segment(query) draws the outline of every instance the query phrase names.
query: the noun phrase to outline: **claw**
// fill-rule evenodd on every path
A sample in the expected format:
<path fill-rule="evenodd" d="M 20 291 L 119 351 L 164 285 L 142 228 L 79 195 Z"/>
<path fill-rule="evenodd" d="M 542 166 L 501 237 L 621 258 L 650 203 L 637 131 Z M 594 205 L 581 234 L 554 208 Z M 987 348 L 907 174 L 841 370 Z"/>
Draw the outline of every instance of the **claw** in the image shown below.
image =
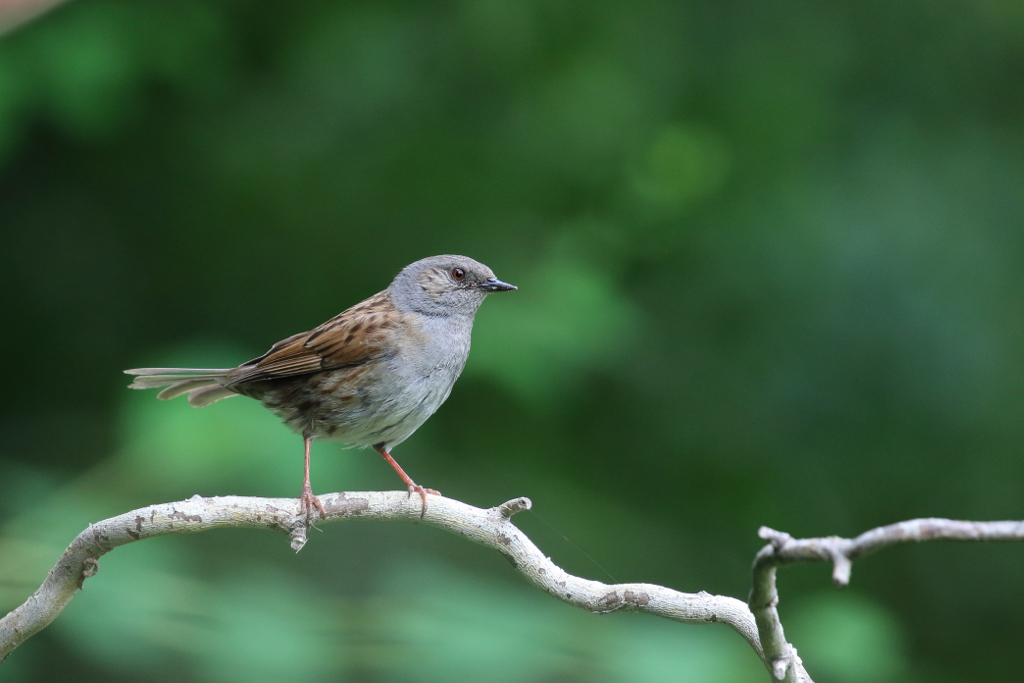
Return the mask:
<path fill-rule="evenodd" d="M 383 444 L 378 444 L 373 447 L 393 468 L 399 475 L 406 485 L 410 497 L 415 492 L 421 496 L 422 502 L 421 520 L 427 509 L 427 494 L 440 495 L 438 491 L 417 485 L 402 469 L 385 448 Z"/>
<path fill-rule="evenodd" d="M 407 487 L 410 497 L 414 492 L 420 494 L 422 501 L 421 519 L 424 516 L 427 509 L 427 494 L 441 495 L 439 491 L 421 486 L 411 482 Z"/>
<path fill-rule="evenodd" d="M 321 518 L 326 519 L 326 511 L 324 507 L 317 497 L 313 494 L 311 489 L 304 486 L 300 499 L 300 508 L 304 512 L 308 523 L 313 515 L 314 506 L 318 510 Z"/>

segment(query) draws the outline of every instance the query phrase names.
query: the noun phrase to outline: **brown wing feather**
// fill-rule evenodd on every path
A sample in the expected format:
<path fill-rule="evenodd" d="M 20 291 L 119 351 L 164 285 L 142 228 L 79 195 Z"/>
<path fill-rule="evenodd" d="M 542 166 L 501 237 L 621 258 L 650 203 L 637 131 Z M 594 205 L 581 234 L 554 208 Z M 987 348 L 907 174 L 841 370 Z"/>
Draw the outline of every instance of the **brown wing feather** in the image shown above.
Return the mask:
<path fill-rule="evenodd" d="M 294 335 L 277 343 L 264 355 L 240 366 L 229 385 L 272 379 L 367 363 L 384 357 L 386 332 L 400 324 L 400 314 L 395 310 L 388 292 L 383 291 L 352 307 L 312 330 Z"/>

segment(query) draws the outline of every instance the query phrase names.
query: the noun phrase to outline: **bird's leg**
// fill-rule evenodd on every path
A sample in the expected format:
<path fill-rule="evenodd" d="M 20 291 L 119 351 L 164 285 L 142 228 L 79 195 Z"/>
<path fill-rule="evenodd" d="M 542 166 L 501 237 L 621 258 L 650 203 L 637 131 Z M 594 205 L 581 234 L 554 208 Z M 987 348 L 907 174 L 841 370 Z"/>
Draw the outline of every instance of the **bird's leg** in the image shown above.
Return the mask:
<path fill-rule="evenodd" d="M 301 509 L 305 511 L 307 523 L 312 516 L 314 506 L 319 510 L 321 518 L 326 518 L 326 512 L 324 507 L 316 496 L 313 494 L 310 481 L 310 449 L 312 438 L 304 438 L 305 455 L 304 478 L 300 500 Z"/>
<path fill-rule="evenodd" d="M 427 506 L 427 494 L 441 495 L 438 491 L 417 485 L 404 471 L 393 458 L 385 449 L 383 444 L 377 444 L 372 447 L 384 457 L 387 462 L 391 465 L 401 478 L 406 485 L 410 496 L 414 492 L 418 492 L 422 499 L 422 511 L 421 515 L 426 512 Z"/>

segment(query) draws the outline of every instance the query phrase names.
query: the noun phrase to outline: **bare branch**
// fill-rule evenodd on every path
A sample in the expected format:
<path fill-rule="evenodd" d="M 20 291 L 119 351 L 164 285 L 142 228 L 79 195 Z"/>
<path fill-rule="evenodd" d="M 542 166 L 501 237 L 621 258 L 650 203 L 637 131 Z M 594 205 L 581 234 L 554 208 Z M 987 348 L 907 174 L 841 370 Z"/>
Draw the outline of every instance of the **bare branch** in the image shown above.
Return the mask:
<path fill-rule="evenodd" d="M 0 34 L 6 33 L 18 26 L 54 8 L 66 0 L 0 0 Z"/>
<path fill-rule="evenodd" d="M 795 649 L 786 640 L 777 609 L 776 568 L 796 562 L 828 561 L 834 564 L 833 579 L 838 587 L 848 584 L 853 560 L 893 544 L 934 540 L 1003 541 L 1024 540 L 1024 522 L 974 522 L 939 519 L 912 520 L 870 530 L 851 540 L 837 537 L 798 539 L 762 526 L 760 536 L 770 542 L 756 556 L 749 606 L 734 598 L 701 593 L 683 593 L 652 584 L 606 584 L 570 575 L 550 561 L 510 520 L 515 513 L 531 508 L 529 498 L 516 498 L 486 511 L 442 496 L 431 496 L 425 514 L 418 498 L 411 498 L 404 492 L 329 493 L 320 497 L 327 514 L 324 523 L 350 519 L 405 520 L 432 525 L 498 551 L 528 580 L 552 596 L 597 614 L 618 611 L 645 612 L 682 622 L 705 624 L 724 622 L 743 636 L 762 660 L 773 679 L 796 683 L 812 683 Z M 145 507 L 92 525 L 76 537 L 36 593 L 0 621 L 0 660 L 54 620 L 85 582 L 99 571 L 99 557 L 121 545 L 157 536 L 200 532 L 223 527 L 275 529 L 288 535 L 291 547 L 298 552 L 307 542 L 307 525 L 296 500 L 228 496 L 211 498 L 194 497 L 188 500 Z"/>
<path fill-rule="evenodd" d="M 682 593 L 656 585 L 639 583 L 610 585 L 570 575 L 550 561 L 510 520 L 515 513 L 531 508 L 529 498 L 518 498 L 486 511 L 442 496 L 430 496 L 428 508 L 423 515 L 419 497 L 410 498 L 405 492 L 330 493 L 319 497 L 328 513 L 324 523 L 348 519 L 363 519 L 420 521 L 497 550 L 534 585 L 559 599 L 597 614 L 619 611 L 645 612 L 682 622 L 705 624 L 723 622 L 739 632 L 761 657 L 761 647 L 754 618 L 746 604 L 734 598 L 701 593 Z M 93 524 L 75 538 L 36 593 L 0 621 L 0 660 L 51 622 L 70 601 L 86 579 L 96 574 L 101 556 L 116 547 L 147 538 L 170 534 L 196 533 L 222 527 L 274 529 L 286 533 L 296 552 L 307 542 L 307 527 L 296 500 L 228 496 L 211 498 L 194 497 L 188 500 L 145 507 Z"/>
<path fill-rule="evenodd" d="M 852 539 L 834 537 L 795 539 L 787 533 L 763 527 L 759 531 L 759 536 L 769 542 L 756 556 L 753 571 L 753 586 L 749 603 L 756 620 L 764 650 L 764 660 L 777 679 L 788 681 L 809 681 L 795 649 L 786 640 L 777 611 L 778 595 L 776 585 L 776 567 L 797 562 L 831 562 L 833 566 L 833 582 L 838 588 L 849 584 L 853 560 L 891 545 L 933 540 L 988 541 L 1024 541 L 1024 521 L 973 522 L 933 518 L 906 521 L 870 530 Z"/>

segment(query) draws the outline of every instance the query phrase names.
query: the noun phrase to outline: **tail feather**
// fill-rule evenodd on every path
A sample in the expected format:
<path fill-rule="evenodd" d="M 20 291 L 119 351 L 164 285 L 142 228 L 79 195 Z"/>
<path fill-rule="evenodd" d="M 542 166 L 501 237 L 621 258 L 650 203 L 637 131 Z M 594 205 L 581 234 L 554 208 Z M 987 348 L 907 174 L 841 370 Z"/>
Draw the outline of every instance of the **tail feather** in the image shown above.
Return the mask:
<path fill-rule="evenodd" d="M 140 376 L 163 375 L 185 375 L 189 374 L 212 375 L 223 375 L 231 372 L 234 368 L 221 369 L 201 368 L 136 368 L 122 371 L 126 374 Z"/>
<path fill-rule="evenodd" d="M 221 399 L 238 394 L 223 387 L 220 381 L 230 373 L 233 369 L 195 369 L 173 368 L 142 368 L 124 371 L 127 374 L 136 376 L 128 388 L 139 389 L 164 388 L 156 395 L 158 399 L 167 400 L 188 393 L 190 405 L 201 407 Z"/>
<path fill-rule="evenodd" d="M 160 391 L 157 395 L 157 399 L 166 400 L 172 399 L 180 395 L 189 393 L 196 390 L 213 386 L 220 386 L 218 382 L 214 379 L 205 378 L 203 379 L 191 379 L 176 381 Z"/>
<path fill-rule="evenodd" d="M 189 403 L 194 407 L 203 407 L 219 400 L 239 395 L 235 392 L 220 385 L 211 386 L 213 385 L 193 390 L 189 393 Z"/>

